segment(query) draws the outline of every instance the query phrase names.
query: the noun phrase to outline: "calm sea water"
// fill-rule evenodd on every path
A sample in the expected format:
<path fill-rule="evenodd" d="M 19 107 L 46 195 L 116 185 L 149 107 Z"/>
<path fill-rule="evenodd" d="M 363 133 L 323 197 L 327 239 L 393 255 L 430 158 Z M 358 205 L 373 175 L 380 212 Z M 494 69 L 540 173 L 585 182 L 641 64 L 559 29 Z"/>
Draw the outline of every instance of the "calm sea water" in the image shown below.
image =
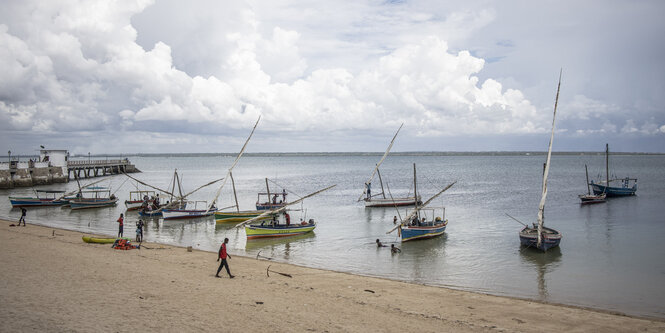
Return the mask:
<path fill-rule="evenodd" d="M 223 237 L 230 238 L 230 252 L 253 257 L 259 254 L 282 262 L 431 285 L 611 310 L 638 315 L 665 318 L 665 251 L 659 242 L 665 238 L 665 220 L 663 213 L 665 186 L 665 156 L 612 156 L 611 163 L 617 176 L 639 178 L 638 196 L 613 199 L 604 204 L 580 206 L 577 195 L 586 192 L 584 164 L 588 164 L 592 178 L 605 171 L 603 155 L 553 156 L 545 216 L 547 225 L 564 233 L 561 246 L 544 254 L 519 247 L 518 232 L 521 226 L 504 214 L 509 214 L 527 223 L 535 222 L 540 195 L 543 156 L 391 156 L 382 164 L 381 175 L 395 197 L 412 192 L 413 162 L 417 164 L 419 193 L 426 199 L 456 179 L 457 184 L 433 202 L 435 206 L 445 206 L 449 225 L 443 237 L 400 244 L 396 234 L 385 234 L 393 225 L 394 208 L 366 208 L 357 200 L 379 156 L 245 156 L 233 171 L 241 209 L 254 209 L 257 192 L 265 190 L 265 176 L 273 181 L 271 191 L 288 189 L 291 200 L 333 184 L 338 186 L 293 207 L 292 218 L 313 218 L 319 223 L 315 233 L 286 239 L 246 241 L 244 230 L 230 225 L 216 225 L 212 218 L 184 221 L 148 220 L 145 240 L 216 251 Z M 186 192 L 225 174 L 234 157 L 130 157 L 142 172 L 134 175 L 147 183 L 166 188 L 176 167 Z M 115 207 L 81 211 L 58 208 L 29 209 L 27 222 L 91 233 L 115 235 L 117 231 L 116 218 L 125 211 L 123 203 Z M 0 217 L 17 220 L 20 211 L 11 208 L 7 195 L 31 195 L 31 189 L 0 190 Z M 123 202 L 137 186 L 122 176 L 114 176 L 105 181 Z M 193 194 L 190 199 L 210 201 L 218 187 L 214 185 Z M 221 207 L 233 205 L 231 183 L 225 186 L 218 202 Z M 395 242 L 404 251 L 393 256 L 387 248 L 375 248 L 377 237 L 387 244 Z M 56 189 L 76 189 L 76 182 L 41 187 Z M 129 225 L 138 219 L 137 213 L 129 212 L 126 218 Z M 133 228 L 128 227 L 125 234 L 133 236 Z"/>

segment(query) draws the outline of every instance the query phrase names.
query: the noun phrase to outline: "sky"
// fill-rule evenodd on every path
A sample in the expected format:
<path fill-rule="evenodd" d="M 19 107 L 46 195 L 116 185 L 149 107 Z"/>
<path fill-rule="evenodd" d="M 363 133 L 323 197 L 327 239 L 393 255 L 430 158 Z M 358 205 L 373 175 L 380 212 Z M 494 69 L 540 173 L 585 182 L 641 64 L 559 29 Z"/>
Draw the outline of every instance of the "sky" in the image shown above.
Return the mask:
<path fill-rule="evenodd" d="M 464 0 L 460 1 L 267 1 L 87 0 L 51 1 L 3 0 L 0 9 L 0 147 L 15 154 L 32 154 L 42 145 L 52 149 L 67 149 L 74 154 L 189 153 L 238 153 L 257 119 L 262 117 L 246 152 L 383 152 L 400 125 L 404 123 L 392 151 L 542 151 L 547 150 L 559 75 L 562 70 L 553 151 L 603 151 L 607 142 L 613 151 L 665 153 L 665 2 L 657 0 L 517 1 Z"/>

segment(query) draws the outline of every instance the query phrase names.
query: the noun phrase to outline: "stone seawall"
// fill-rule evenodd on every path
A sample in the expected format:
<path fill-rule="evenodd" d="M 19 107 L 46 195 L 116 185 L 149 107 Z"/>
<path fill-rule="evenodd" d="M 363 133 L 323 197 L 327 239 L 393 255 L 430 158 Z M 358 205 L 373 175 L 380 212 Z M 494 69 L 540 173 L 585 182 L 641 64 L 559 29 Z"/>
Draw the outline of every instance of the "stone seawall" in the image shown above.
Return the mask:
<path fill-rule="evenodd" d="M 0 188 L 28 187 L 38 185 L 45 185 L 57 183 L 65 183 L 69 181 L 66 171 L 66 168 L 63 172 L 63 167 L 38 167 L 36 168 L 26 168 L 8 169 L 0 170 Z"/>

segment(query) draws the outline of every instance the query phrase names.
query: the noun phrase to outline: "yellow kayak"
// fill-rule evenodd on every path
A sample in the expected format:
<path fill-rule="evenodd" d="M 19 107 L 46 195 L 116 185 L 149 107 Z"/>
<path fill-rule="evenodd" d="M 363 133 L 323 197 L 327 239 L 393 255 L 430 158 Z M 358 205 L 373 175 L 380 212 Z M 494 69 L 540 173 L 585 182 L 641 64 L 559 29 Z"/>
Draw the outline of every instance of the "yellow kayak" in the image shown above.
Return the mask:
<path fill-rule="evenodd" d="M 107 244 L 113 244 L 116 240 L 116 238 L 100 238 L 88 236 L 82 236 L 82 240 L 87 243 Z M 123 237 L 124 239 L 131 240 L 129 237 Z"/>

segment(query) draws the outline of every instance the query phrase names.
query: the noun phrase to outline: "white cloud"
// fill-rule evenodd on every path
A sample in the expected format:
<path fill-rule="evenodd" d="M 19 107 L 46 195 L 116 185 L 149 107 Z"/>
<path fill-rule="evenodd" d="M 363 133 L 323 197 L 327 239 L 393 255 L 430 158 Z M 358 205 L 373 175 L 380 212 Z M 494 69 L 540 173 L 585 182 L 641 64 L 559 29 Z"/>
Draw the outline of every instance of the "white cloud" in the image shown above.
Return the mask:
<path fill-rule="evenodd" d="M 59 3 L 23 2 L 0 5 L 0 56 L 0 119 L 4 130 L 49 132 L 130 131 L 178 132 L 190 137 L 249 126 L 261 113 L 263 130 L 313 136 L 342 131 L 392 129 L 404 121 L 413 136 L 435 137 L 506 136 L 549 132 L 552 102 L 535 104 L 525 92 L 505 83 L 520 82 L 514 78 L 490 78 L 485 74 L 487 62 L 470 51 L 449 48 L 451 41 L 458 44 L 470 35 L 491 25 L 501 12 L 472 2 L 470 9 L 458 10 L 458 6 L 411 3 L 395 5 L 355 3 L 352 10 L 325 2 L 301 12 L 303 16 L 278 16 L 299 9 L 286 1 L 262 5 L 239 2 L 225 7 L 213 1 L 191 4 L 177 2 L 125 1 L 99 1 Z M 641 117 L 633 114 L 628 120 L 623 107 L 568 89 L 560 101 L 558 133 L 572 132 L 579 136 L 601 133 L 625 133 L 653 135 L 663 131 L 662 116 Z M 152 27 L 136 17 L 145 15 L 159 25 Z M 543 95 L 554 96 L 549 86 Z M 504 47 L 515 48 L 509 38 Z"/>

